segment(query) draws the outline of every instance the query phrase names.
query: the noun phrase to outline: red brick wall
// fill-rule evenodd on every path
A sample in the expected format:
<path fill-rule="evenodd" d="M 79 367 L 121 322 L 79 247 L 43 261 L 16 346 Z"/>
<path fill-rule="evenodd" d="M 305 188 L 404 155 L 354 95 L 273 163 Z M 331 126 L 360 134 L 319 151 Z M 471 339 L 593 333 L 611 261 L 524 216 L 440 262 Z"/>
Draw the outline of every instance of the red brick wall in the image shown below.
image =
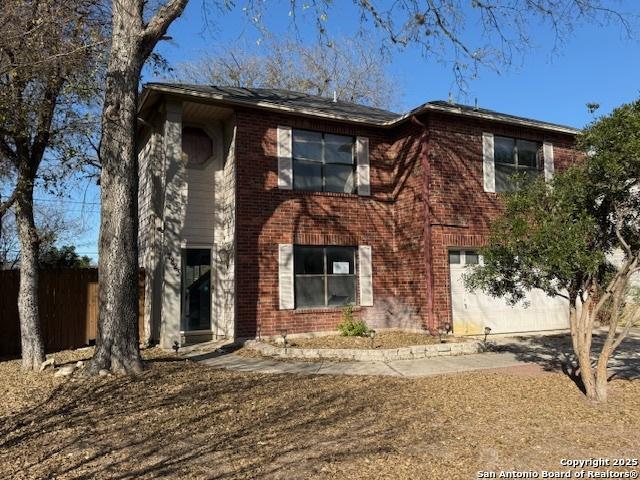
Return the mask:
<path fill-rule="evenodd" d="M 555 170 L 561 170 L 576 159 L 571 136 L 551 133 L 529 128 L 520 128 L 469 119 L 463 120 L 452 115 L 436 114 L 429 118 L 430 142 L 429 153 L 432 167 L 431 200 L 433 217 L 432 222 L 434 288 L 434 311 L 437 321 L 441 324 L 451 320 L 448 250 L 453 247 L 476 247 L 485 244 L 489 229 L 489 223 L 500 213 L 500 202 L 497 194 L 483 192 L 483 171 L 482 132 L 488 132 L 493 134 L 553 143 Z"/>
<path fill-rule="evenodd" d="M 278 243 L 330 245 L 371 245 L 373 257 L 374 307 L 358 309 L 358 314 L 373 326 L 427 327 L 427 264 L 425 260 L 425 205 L 427 195 L 420 156 L 425 153 L 431 164 L 431 180 L 429 194 L 432 212 L 432 270 L 434 277 L 434 312 L 439 323 L 450 319 L 449 278 L 447 252 L 449 247 L 482 245 L 485 241 L 489 222 L 500 210 L 496 194 L 484 193 L 482 185 L 482 131 L 498 134 L 553 142 L 557 169 L 573 160 L 569 136 L 553 136 L 537 130 L 511 128 L 439 114 L 421 119 L 428 127 L 428 142 L 421 141 L 422 127 L 408 122 L 393 130 L 367 128 L 276 114 L 257 110 L 238 110 L 236 114 L 237 198 L 237 305 L 236 336 L 255 337 L 258 327 L 262 335 L 276 335 L 285 329 L 290 333 L 334 330 L 341 318 L 341 309 L 278 310 Z M 276 137 L 278 125 L 342 134 L 368 136 L 370 141 L 371 197 L 346 194 L 298 192 L 277 189 Z"/>
<path fill-rule="evenodd" d="M 391 200 L 394 167 L 386 157 L 390 145 L 383 131 L 357 128 L 347 125 L 279 115 L 265 112 L 238 110 L 236 116 L 237 194 L 237 311 L 236 334 L 241 337 L 255 336 L 259 324 L 261 335 L 275 335 L 285 328 L 289 333 L 334 330 L 341 319 L 341 309 L 278 310 L 278 243 L 347 245 L 371 245 L 373 257 L 373 275 L 374 300 L 395 295 L 394 272 L 393 204 Z M 369 136 L 372 196 L 366 197 L 348 194 L 303 192 L 280 190 L 277 186 L 277 167 L 276 138 L 278 125 L 352 135 Z M 365 315 L 371 309 L 363 307 L 358 314 Z"/>
<path fill-rule="evenodd" d="M 395 260 L 396 284 L 396 299 L 382 299 L 390 305 L 382 305 L 387 310 L 388 326 L 416 328 L 426 327 L 428 318 L 427 303 L 428 287 L 426 279 L 427 265 L 425 259 L 425 187 L 421 154 L 428 154 L 428 145 L 424 141 L 422 128 L 411 123 L 407 123 L 393 132 L 394 141 L 388 154 L 390 160 L 395 166 L 393 197 L 394 202 L 396 256 Z M 379 302 L 379 298 L 374 297 L 374 302 Z"/>

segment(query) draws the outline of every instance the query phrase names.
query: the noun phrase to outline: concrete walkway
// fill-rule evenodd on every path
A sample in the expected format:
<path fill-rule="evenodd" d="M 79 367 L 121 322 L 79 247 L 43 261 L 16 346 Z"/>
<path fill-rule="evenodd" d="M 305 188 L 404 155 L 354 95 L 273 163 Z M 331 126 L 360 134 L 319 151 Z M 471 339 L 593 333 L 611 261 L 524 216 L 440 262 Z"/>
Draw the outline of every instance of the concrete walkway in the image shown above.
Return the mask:
<path fill-rule="evenodd" d="M 230 342 L 212 342 L 182 349 L 180 353 L 185 357 L 211 367 L 243 372 L 250 372 L 270 374 L 339 375 L 374 375 L 416 377 L 474 371 L 508 369 L 512 373 L 523 372 L 564 371 L 573 359 L 570 339 L 568 335 L 515 337 L 492 339 L 496 352 L 455 356 L 437 357 L 408 360 L 381 361 L 317 362 L 275 360 L 265 357 L 247 357 L 233 354 Z M 620 347 L 610 363 L 609 372 L 613 377 L 631 379 L 640 379 L 640 329 L 635 329 Z M 594 348 L 598 349 L 602 339 L 602 334 L 594 336 Z"/>
<path fill-rule="evenodd" d="M 267 374 L 342 375 L 370 375 L 416 377 L 491 369 L 523 366 L 527 363 L 517 359 L 513 353 L 489 353 L 466 355 L 451 357 L 440 357 L 411 360 L 399 360 L 387 362 L 318 362 L 284 361 L 275 360 L 264 357 L 260 358 L 246 357 L 229 353 L 221 353 L 217 352 L 198 354 L 194 354 L 187 357 L 194 361 L 198 361 L 207 366 L 242 372 L 251 372 Z"/>

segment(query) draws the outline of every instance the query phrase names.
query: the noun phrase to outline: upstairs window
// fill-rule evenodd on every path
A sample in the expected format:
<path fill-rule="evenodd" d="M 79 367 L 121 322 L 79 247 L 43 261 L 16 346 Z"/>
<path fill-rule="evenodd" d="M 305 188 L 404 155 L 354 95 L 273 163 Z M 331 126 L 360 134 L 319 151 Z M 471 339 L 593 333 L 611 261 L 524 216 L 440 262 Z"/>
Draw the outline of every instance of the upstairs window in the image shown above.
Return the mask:
<path fill-rule="evenodd" d="M 356 184 L 355 179 L 356 166 L 355 157 L 355 137 L 293 129 L 292 133 L 293 161 L 293 188 L 297 190 L 323 192 L 355 193 Z"/>
<path fill-rule="evenodd" d="M 202 128 L 186 126 L 182 130 L 182 155 L 184 159 L 189 167 L 202 167 L 212 158 L 214 152 L 212 139 Z"/>
<path fill-rule="evenodd" d="M 513 191 L 515 187 L 513 180 L 514 174 L 523 174 L 528 178 L 533 179 L 542 174 L 544 164 L 542 143 L 525 140 L 506 137 L 494 136 L 495 192 Z"/>

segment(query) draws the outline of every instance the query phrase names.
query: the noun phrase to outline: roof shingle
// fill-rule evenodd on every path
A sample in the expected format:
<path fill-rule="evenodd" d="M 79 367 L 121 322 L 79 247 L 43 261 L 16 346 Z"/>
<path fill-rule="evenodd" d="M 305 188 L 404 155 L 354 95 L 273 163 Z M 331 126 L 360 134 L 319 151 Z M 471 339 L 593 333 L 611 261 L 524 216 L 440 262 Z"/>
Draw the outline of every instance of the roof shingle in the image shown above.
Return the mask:
<path fill-rule="evenodd" d="M 425 103 L 405 114 L 401 114 L 374 107 L 313 95 L 283 89 L 229 87 L 176 83 L 147 83 L 145 89 L 207 98 L 222 101 L 226 103 L 255 106 L 266 108 L 283 110 L 356 123 L 363 123 L 379 126 L 390 126 L 407 119 L 411 116 L 426 111 L 438 111 L 455 115 L 474 117 L 556 131 L 575 135 L 580 131 L 571 127 L 498 112 L 492 110 L 438 100 Z"/>

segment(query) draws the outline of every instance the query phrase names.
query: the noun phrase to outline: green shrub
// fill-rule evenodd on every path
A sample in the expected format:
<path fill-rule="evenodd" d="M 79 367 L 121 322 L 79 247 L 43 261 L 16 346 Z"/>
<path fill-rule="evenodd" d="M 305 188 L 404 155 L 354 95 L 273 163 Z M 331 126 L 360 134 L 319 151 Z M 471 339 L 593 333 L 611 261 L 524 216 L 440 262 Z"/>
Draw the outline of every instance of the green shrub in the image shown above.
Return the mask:
<path fill-rule="evenodd" d="M 366 336 L 369 330 L 365 322 L 361 320 L 355 320 L 353 314 L 353 305 L 348 305 L 343 308 L 342 315 L 342 320 L 338 327 L 338 329 L 343 336 Z"/>

